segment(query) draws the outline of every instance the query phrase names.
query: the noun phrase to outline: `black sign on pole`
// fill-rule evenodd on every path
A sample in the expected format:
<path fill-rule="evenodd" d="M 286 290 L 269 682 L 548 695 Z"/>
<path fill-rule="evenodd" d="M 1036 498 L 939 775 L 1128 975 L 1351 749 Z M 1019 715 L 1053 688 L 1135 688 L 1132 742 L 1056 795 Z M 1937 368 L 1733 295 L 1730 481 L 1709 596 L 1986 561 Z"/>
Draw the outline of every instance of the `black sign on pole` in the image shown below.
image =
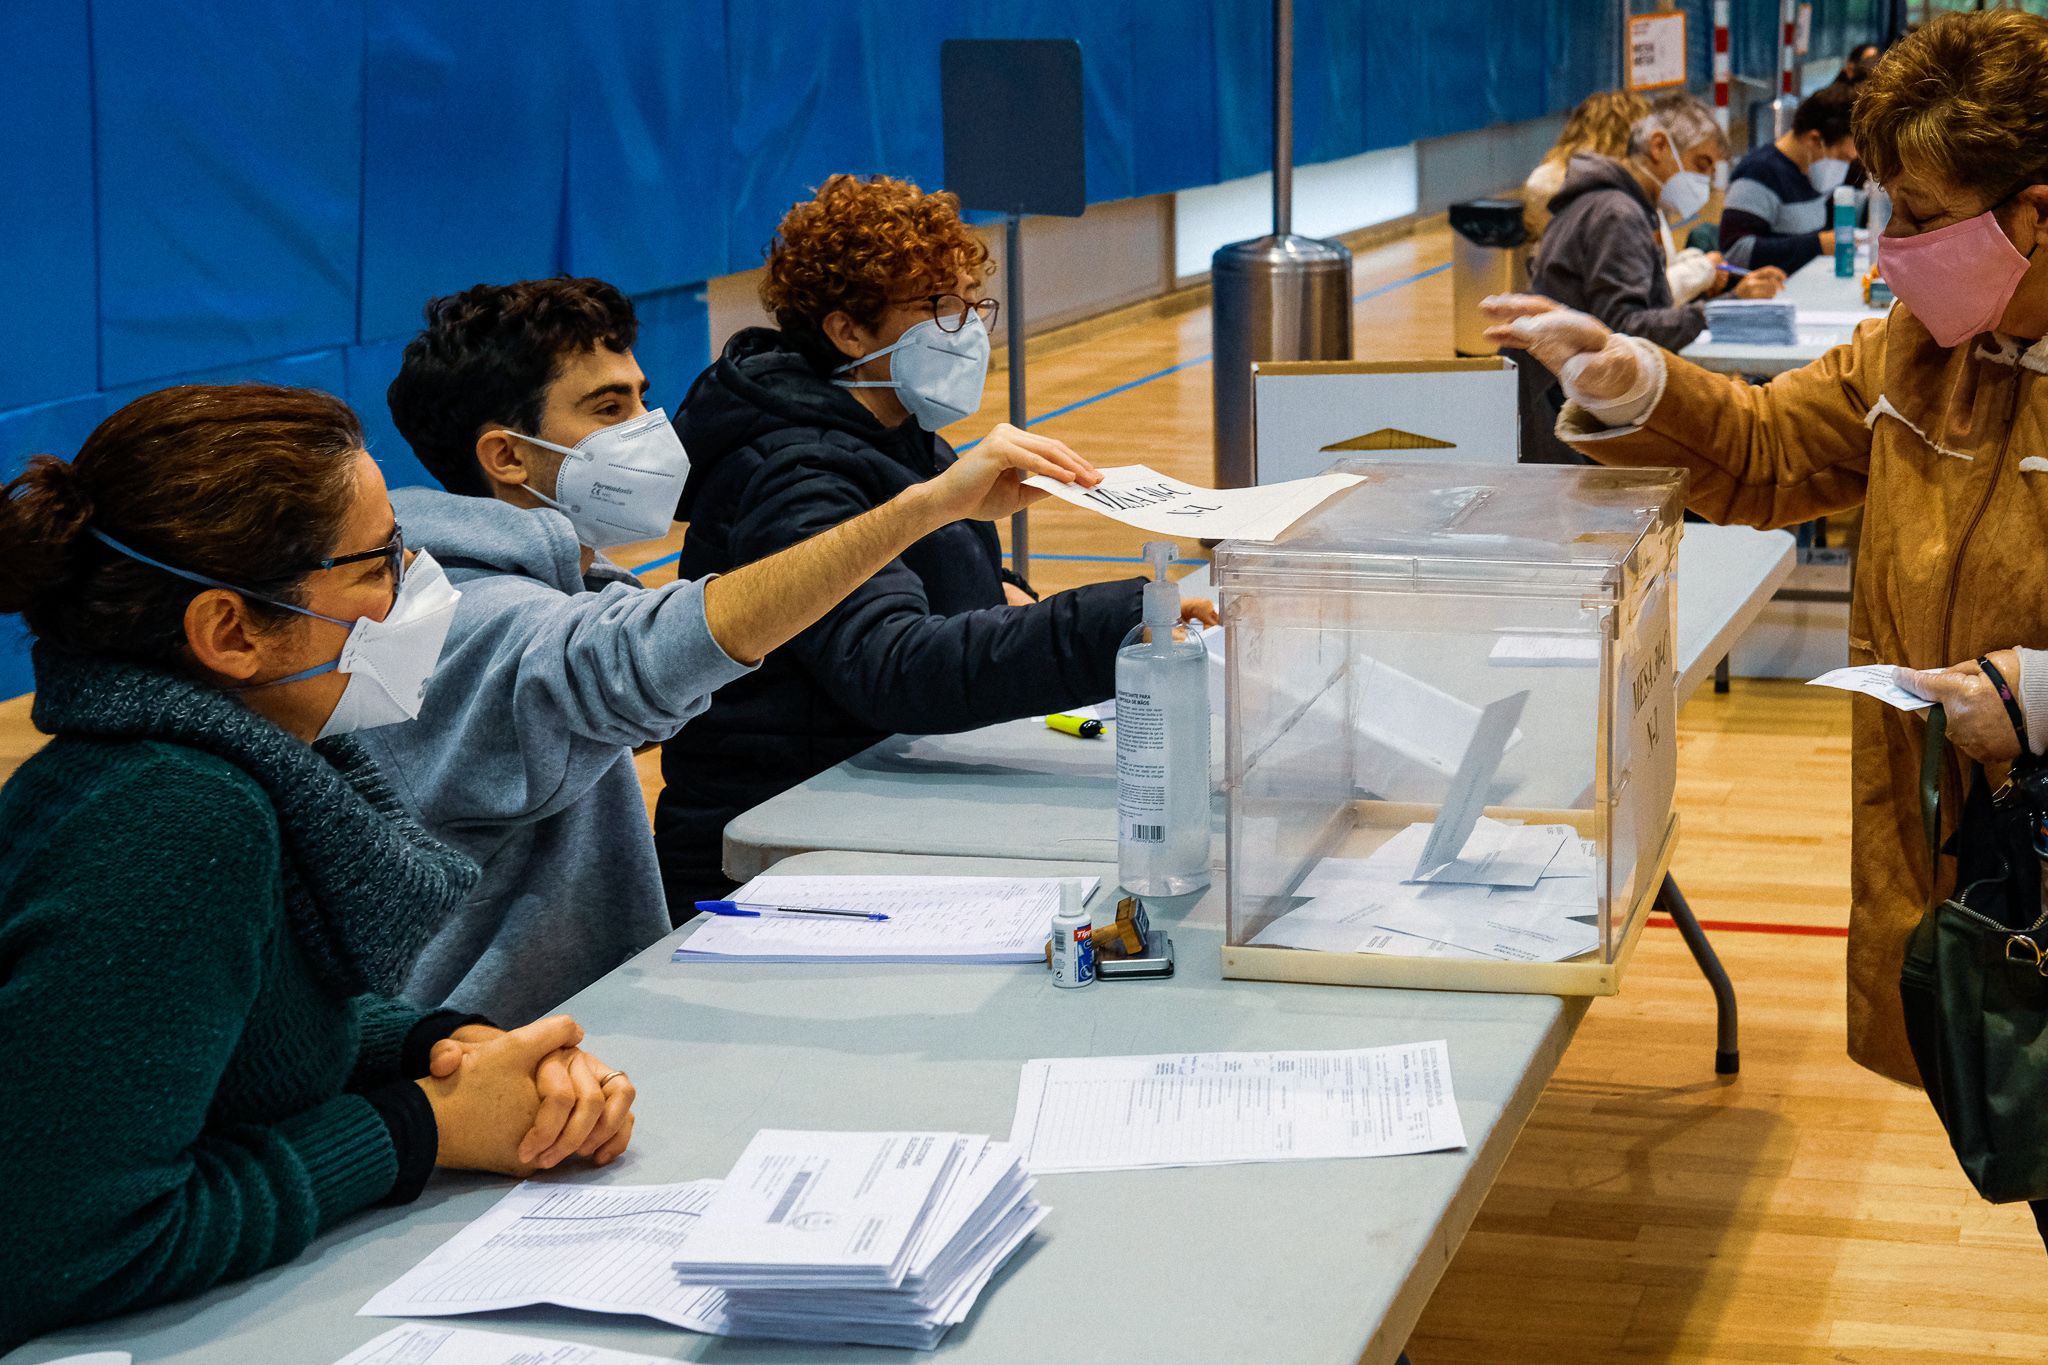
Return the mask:
<path fill-rule="evenodd" d="M 1081 47 L 1072 39 L 958 39 L 941 43 L 941 76 L 945 183 L 967 209 L 1006 214 L 1005 306 L 1011 424 L 1022 427 L 1028 422 L 1024 380 L 1024 324 L 1021 219 L 1025 213 L 1077 217 L 1086 210 L 1085 156 Z M 1028 527 L 1025 513 L 1012 518 L 1012 565 L 1020 576 L 1028 569 Z"/>

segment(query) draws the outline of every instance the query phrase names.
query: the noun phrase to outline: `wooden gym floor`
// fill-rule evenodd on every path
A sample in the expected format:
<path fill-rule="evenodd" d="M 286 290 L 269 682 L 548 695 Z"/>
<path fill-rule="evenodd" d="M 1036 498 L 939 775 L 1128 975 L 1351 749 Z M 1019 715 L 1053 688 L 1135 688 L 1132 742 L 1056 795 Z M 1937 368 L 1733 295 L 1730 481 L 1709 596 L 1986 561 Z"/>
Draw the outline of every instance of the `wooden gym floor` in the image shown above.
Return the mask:
<path fill-rule="evenodd" d="M 1728 697 L 1702 691 L 1681 714 L 1678 800 L 1684 829 L 1674 868 L 1736 982 L 1741 1004 L 1743 1075 L 1728 1082 L 1714 1077 L 1712 1000 L 1674 930 L 1646 929 L 1623 995 L 1595 1002 L 1409 1344 L 1416 1365 L 1516 1362 L 1956 1362 L 2048 1359 L 2044 1251 L 2024 1208 L 1983 1205 L 1962 1177 L 1923 1097 L 1853 1067 L 1843 1055 L 1843 945 L 1848 879 L 1848 699 L 1791 683 L 1738 681 Z M 1210 477 L 1209 310 L 1200 296 L 1128 310 L 1033 342 L 1031 412 L 1056 415 L 1038 426 L 1102 464 L 1141 462 L 1200 483 Z M 1449 234 L 1440 222 L 1357 255 L 1355 341 L 1361 359 L 1450 355 Z M 1140 532 L 1055 504 L 1032 513 L 1033 580 L 1044 590 L 1133 574 Z M 35 748 L 24 699 L 0 704 L 0 775 Z M 1006 411 L 1005 381 L 992 373 L 982 413 L 947 434 L 959 441 L 981 434 Z M 620 552 L 621 562 L 638 564 L 672 551 L 674 539 Z M 690 376 L 653 376 L 660 392 L 678 391 Z M 660 781 L 650 754 L 641 767 L 650 794 Z"/>

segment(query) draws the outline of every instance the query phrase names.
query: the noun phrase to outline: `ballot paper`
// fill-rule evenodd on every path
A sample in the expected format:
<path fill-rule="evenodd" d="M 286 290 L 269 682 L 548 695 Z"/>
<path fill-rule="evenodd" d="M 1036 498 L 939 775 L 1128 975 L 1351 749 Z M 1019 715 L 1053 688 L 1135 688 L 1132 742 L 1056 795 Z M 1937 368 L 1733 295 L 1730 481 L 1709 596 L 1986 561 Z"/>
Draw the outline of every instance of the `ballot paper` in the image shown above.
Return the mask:
<path fill-rule="evenodd" d="M 1418 876 L 1413 873 L 1421 851 L 1434 834 L 1435 826 L 1426 822 L 1411 825 L 1394 835 L 1362 862 L 1358 879 L 1371 881 L 1391 878 L 1444 885 L 1463 884 L 1486 886 L 1532 887 L 1544 876 L 1567 842 L 1576 838 L 1576 831 L 1564 825 L 1535 826 L 1506 824 L 1481 816 L 1454 859 Z"/>
<path fill-rule="evenodd" d="M 1487 794 L 1530 694 L 1521 690 L 1484 707 L 1416 864 L 1414 875 L 1418 880 L 1433 875 L 1460 858 L 1485 808 Z"/>
<path fill-rule="evenodd" d="M 508 1333 L 405 1323 L 395 1327 L 339 1361 L 335 1365 L 673 1365 L 660 1357 Z"/>
<path fill-rule="evenodd" d="M 718 1187 L 716 1179 L 664 1185 L 571 1185 L 528 1181 L 514 1188 L 487 1212 L 374 1297 L 360 1311 L 358 1316 L 435 1317 L 549 1304 L 595 1312 L 642 1315 L 694 1332 L 719 1333 L 724 1329 L 723 1295 L 715 1288 L 679 1285 L 670 1266 Z"/>
<path fill-rule="evenodd" d="M 1282 914 L 1249 940 L 1252 946 L 1293 948 L 1312 951 L 1371 953 L 1392 956 L 1477 959 L 1487 955 L 1427 938 L 1382 928 L 1378 920 L 1394 906 L 1387 898 L 1365 899 L 1341 893 L 1309 899 Z M 1481 888 L 1476 895 L 1483 900 L 1487 893 Z"/>
<path fill-rule="evenodd" d="M 724 1293 L 728 1335 L 931 1348 L 965 1316 L 1000 1266 L 1022 1245 L 1046 1214 L 1030 1197 L 1034 1185 L 1011 1146 L 981 1136 L 946 1133 L 842 1133 L 763 1130 L 735 1165 L 673 1269 L 684 1282 L 716 1282 Z"/>
<path fill-rule="evenodd" d="M 1497 637 L 1489 655 L 1490 662 L 1502 664 L 1569 667 L 1597 664 L 1600 657 L 1601 641 L 1593 636 L 1528 632 L 1511 632 Z"/>
<path fill-rule="evenodd" d="M 1599 947 L 1598 924 L 1583 917 L 1597 914 L 1597 903 L 1588 889 L 1584 894 L 1539 886 L 1523 890 L 1494 890 L 1481 906 L 1446 909 L 1413 902 L 1388 909 L 1377 921 L 1381 928 L 1472 951 L 1484 957 L 1513 961 L 1560 962 L 1580 956 Z"/>
<path fill-rule="evenodd" d="M 1087 489 L 1039 474 L 1024 481 L 1070 503 L 1158 535 L 1189 538 L 1271 541 L 1335 494 L 1364 480 L 1359 474 L 1324 474 L 1298 480 L 1238 489 L 1209 489 L 1185 483 L 1141 464 L 1101 469 L 1103 483 Z"/>
<path fill-rule="evenodd" d="M 1900 667 L 1889 665 L 1865 665 L 1834 670 L 1810 681 L 1808 685 L 1827 687 L 1865 694 L 1903 711 L 1916 711 L 1931 708 L 1935 703 L 1910 691 L 1898 681 Z"/>
<path fill-rule="evenodd" d="M 1049 923 L 1058 906 L 1063 880 L 1079 882 L 1084 901 L 1095 894 L 1100 879 L 911 876 L 797 876 L 763 875 L 736 891 L 730 899 L 781 906 L 809 906 L 881 912 L 891 916 L 885 921 L 832 917 L 768 916 L 756 918 L 703 915 L 693 933 L 674 950 L 674 961 L 744 960 L 758 962 L 839 961 L 877 963 L 1042 963 Z"/>
<path fill-rule="evenodd" d="M 1712 341 L 1717 344 L 1792 345 L 1799 343 L 1798 312 L 1795 303 L 1782 299 L 1729 299 L 1710 300 L 1705 306 L 1705 317 Z"/>
<path fill-rule="evenodd" d="M 1441 1041 L 1354 1050 L 1171 1054 L 1151 1056 L 1070 1058 L 1028 1061 L 1021 1076 L 1011 1141 L 1034 1174 L 1407 1154 L 1461 1148 L 1465 1138 L 1453 1094 L 1447 1042 Z"/>

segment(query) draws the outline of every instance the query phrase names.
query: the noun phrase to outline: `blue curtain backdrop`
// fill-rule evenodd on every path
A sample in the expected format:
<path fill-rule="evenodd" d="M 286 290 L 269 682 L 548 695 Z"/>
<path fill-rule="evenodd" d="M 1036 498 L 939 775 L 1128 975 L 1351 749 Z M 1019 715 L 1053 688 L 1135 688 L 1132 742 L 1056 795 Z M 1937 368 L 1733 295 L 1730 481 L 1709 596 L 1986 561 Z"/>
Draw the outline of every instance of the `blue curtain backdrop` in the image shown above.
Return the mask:
<path fill-rule="evenodd" d="M 703 280 L 755 266 L 785 207 L 832 171 L 889 172 L 939 184 L 938 43 L 949 37 L 1076 37 L 1084 50 L 1090 201 L 1159 193 L 1254 173 L 1269 164 L 1270 0 L 612 0 L 604 6 L 564 6 L 552 0 L 215 0 L 192 6 L 147 0 L 8 0 L 0 5 L 0 169 L 17 211 L 0 214 L 0 267 L 13 308 L 0 333 L 0 479 L 36 450 L 69 455 L 98 420 L 133 396 L 166 383 L 254 378 L 332 389 L 356 406 L 393 484 L 427 481 L 391 424 L 382 398 L 426 298 L 475 283 L 570 271 L 612 278 L 643 308 L 642 360 L 662 401 L 673 403 L 709 353 Z M 1297 0 L 1296 157 L 1308 163 L 1559 111 L 1615 79 L 1618 49 L 1612 0 Z M 1737 69 L 1764 74 L 1775 68 L 1775 0 L 1737 0 Z M 1836 52 L 1877 23 L 1879 0 L 1819 0 L 1814 49 Z M 30 686 L 17 622 L 0 619 L 0 698 Z M 1683 0 L 1694 19 L 1695 84 L 1706 82 L 1708 0 Z"/>

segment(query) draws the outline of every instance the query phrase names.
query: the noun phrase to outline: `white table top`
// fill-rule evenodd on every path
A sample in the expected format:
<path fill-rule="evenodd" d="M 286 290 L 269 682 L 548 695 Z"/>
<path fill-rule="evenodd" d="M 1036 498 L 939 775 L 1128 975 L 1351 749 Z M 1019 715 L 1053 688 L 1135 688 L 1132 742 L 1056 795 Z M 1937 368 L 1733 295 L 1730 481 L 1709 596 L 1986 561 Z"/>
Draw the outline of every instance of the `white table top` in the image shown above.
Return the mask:
<path fill-rule="evenodd" d="M 983 857 L 1071 858 L 1116 861 L 1114 749 L 1110 739 L 1080 740 L 1023 719 L 956 736 L 896 736 L 738 816 L 726 829 L 724 859 L 727 874 L 743 881 L 790 854 L 825 849 Z M 1794 540 L 1788 533 L 1690 524 L 1681 540 L 1677 576 L 1677 695 L 1681 705 L 1704 683 L 1794 567 Z M 1211 864 L 1222 863 L 1223 806 L 1219 796 L 1211 807 L 1216 835 Z M 1188 591 L 1199 592 L 1208 579 L 1198 574 L 1182 581 Z M 1218 738 L 1211 749 L 1219 762 L 1224 749 Z"/>
<path fill-rule="evenodd" d="M 1015 1362 L 1386 1362 L 1396 1357 L 1583 1015 L 1585 1000 L 1233 982 L 1219 977 L 1222 888 L 1192 901 L 1152 903 L 1178 950 L 1176 978 L 1058 990 L 1044 971 L 1024 967 L 672 964 L 668 938 L 568 1002 L 597 1056 L 632 1073 L 640 1093 L 635 1146 L 622 1163 L 565 1178 L 604 1183 L 663 1182 L 723 1174 L 757 1128 L 937 1129 L 1008 1134 L 1021 1062 L 1034 1057 L 1369 1046 L 1447 1038 L 1467 1150 L 1417 1156 L 1058 1176 L 1040 1182 L 1051 1218 L 935 1355 L 951 1362 Z M 359 1214 L 289 1264 L 185 1302 L 45 1338 L 5 1359 L 23 1365 L 90 1350 L 129 1349 L 143 1365 L 269 1365 L 332 1362 L 391 1325 L 353 1315 L 366 1300 L 490 1206 L 509 1185 L 501 1178 L 439 1175 L 416 1205 Z M 769 1365 L 921 1359 L 909 1352 L 718 1341 L 642 1320 L 537 1308 L 449 1321 L 687 1359 Z M 786 869 L 806 873 L 1097 874 L 1113 885 L 1114 866 L 812 854 Z M 1112 1312 L 1100 1296 L 1113 1271 L 1131 1298 Z"/>
<path fill-rule="evenodd" d="M 1719 372 L 1768 376 L 1806 366 L 1834 347 L 1848 342 L 1855 327 L 1822 322 L 1808 324 L 1803 315 L 1799 326 L 1800 344 L 1788 346 L 1717 343 L 1706 333 L 1679 354 L 1705 368 Z M 1885 316 L 1886 308 L 1867 309 L 1863 301 L 1860 274 L 1844 279 L 1835 275 L 1832 256 L 1817 258 L 1791 275 L 1780 297 L 1795 301 L 1801 312 L 1856 313 L 1873 319 Z"/>

